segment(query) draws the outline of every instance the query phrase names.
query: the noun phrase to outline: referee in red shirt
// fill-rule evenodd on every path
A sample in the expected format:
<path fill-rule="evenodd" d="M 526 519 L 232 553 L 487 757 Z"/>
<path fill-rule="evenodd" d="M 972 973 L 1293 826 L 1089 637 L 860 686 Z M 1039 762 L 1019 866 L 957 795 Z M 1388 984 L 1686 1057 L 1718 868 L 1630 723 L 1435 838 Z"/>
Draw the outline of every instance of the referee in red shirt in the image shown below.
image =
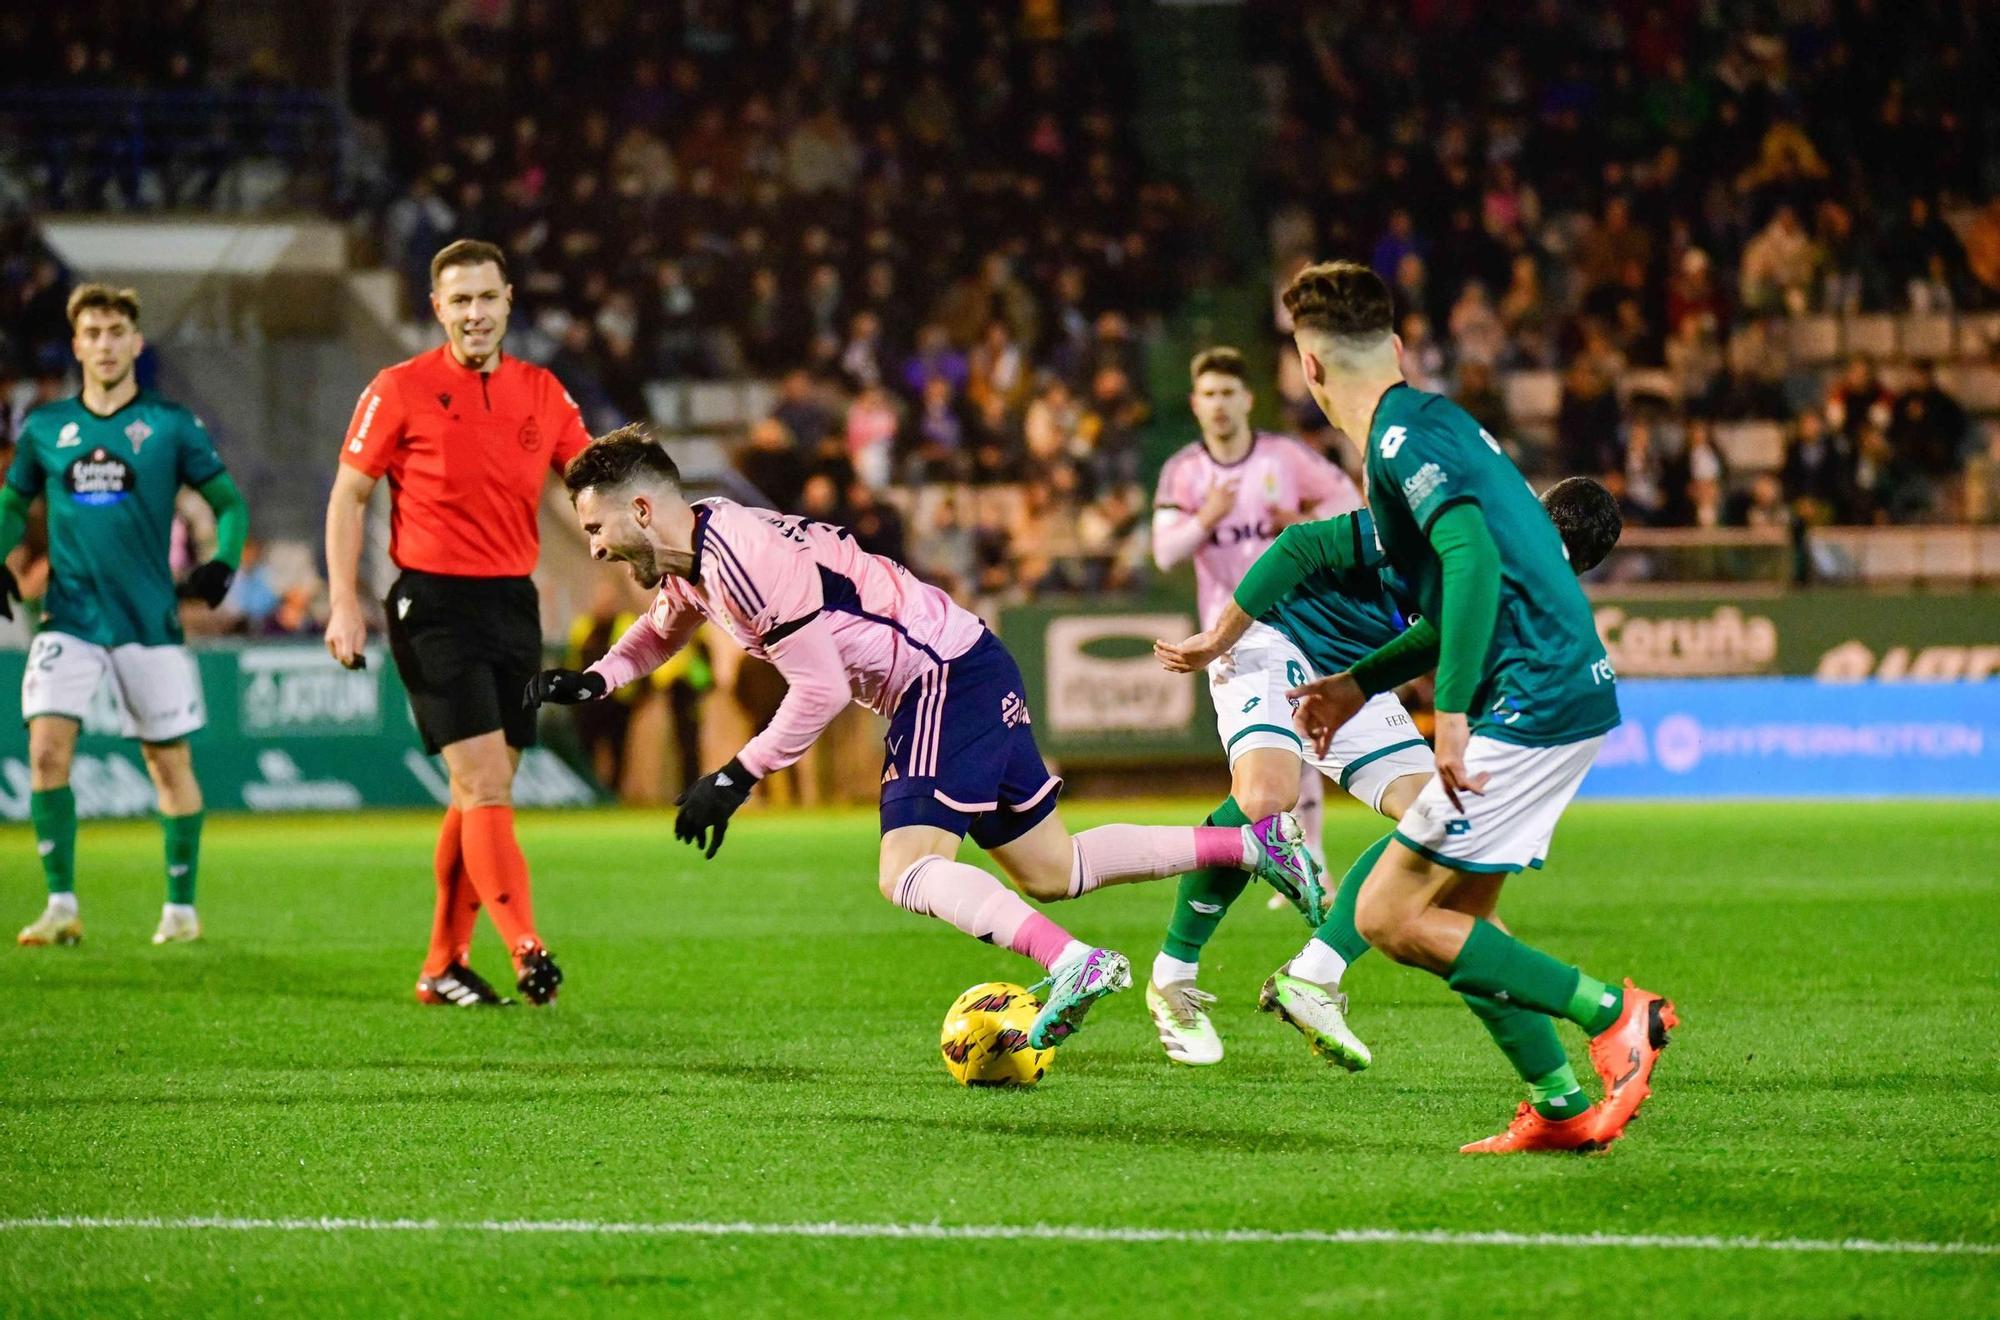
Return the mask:
<path fill-rule="evenodd" d="M 438 898 L 430 947 L 415 993 L 421 1002 L 467 1006 L 508 1003 L 466 963 L 476 915 L 483 904 L 512 955 L 519 992 L 536 1005 L 553 1001 L 563 977 L 534 928 L 528 868 L 516 838 L 510 788 L 522 750 L 536 742 L 535 715 L 518 696 L 542 666 L 538 596 L 530 576 L 538 557 L 537 505 L 549 471 L 559 472 L 590 440 L 575 404 L 551 372 L 501 353 L 512 301 L 504 253 L 491 243 L 459 239 L 431 260 L 431 307 L 448 336 L 446 345 L 382 370 L 362 394 L 345 439 L 327 513 L 326 546 L 332 608 L 324 640 L 333 657 L 350 669 L 362 665 L 367 634 L 357 583 L 366 505 L 378 480 L 387 475 L 391 492 L 391 556 L 401 572 L 384 602 L 390 646 L 427 750 L 447 763 L 451 795 L 434 858 Z"/>

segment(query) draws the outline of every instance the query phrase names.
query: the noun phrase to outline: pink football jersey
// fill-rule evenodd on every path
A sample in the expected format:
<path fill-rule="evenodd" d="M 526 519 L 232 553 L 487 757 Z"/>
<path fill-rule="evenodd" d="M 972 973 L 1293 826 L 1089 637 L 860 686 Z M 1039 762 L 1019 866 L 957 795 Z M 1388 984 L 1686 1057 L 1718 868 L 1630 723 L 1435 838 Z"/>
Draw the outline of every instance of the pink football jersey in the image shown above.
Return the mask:
<path fill-rule="evenodd" d="M 1204 629 L 1212 624 L 1249 567 L 1274 540 L 1280 528 L 1274 512 L 1322 519 L 1361 507 L 1361 494 L 1343 470 L 1294 437 L 1258 432 L 1248 454 L 1233 464 L 1218 463 L 1199 440 L 1173 454 L 1160 473 L 1155 502 L 1155 554 L 1164 569 L 1186 557 L 1191 545 L 1196 571 L 1198 613 Z M 1195 517 L 1215 484 L 1236 482 L 1235 502 L 1227 516 L 1203 539 Z"/>
<path fill-rule="evenodd" d="M 614 689 L 663 664 L 706 617 L 752 655 L 773 663 L 787 680 L 788 696 L 769 726 L 746 746 L 739 759 L 759 777 L 798 759 L 844 703 L 821 699 L 837 690 L 878 714 L 892 714 L 902 694 L 918 677 L 967 652 L 985 632 L 985 623 L 896 562 L 863 551 L 845 528 L 714 498 L 695 503 L 694 579 L 666 578 L 647 612 L 593 668 Z"/>

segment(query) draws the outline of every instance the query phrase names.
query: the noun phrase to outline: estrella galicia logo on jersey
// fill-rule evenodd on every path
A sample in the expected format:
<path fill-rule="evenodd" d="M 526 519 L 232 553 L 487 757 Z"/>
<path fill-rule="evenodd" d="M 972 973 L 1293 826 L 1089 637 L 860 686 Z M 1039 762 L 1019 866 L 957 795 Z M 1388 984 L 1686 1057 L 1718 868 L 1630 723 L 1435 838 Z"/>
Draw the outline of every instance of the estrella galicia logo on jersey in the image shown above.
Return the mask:
<path fill-rule="evenodd" d="M 154 434 L 153 430 L 147 422 L 142 419 L 136 419 L 124 428 L 124 433 L 133 448 L 135 456 L 140 452 L 144 442 Z"/>
<path fill-rule="evenodd" d="M 1427 462 L 1414 474 L 1403 482 L 1403 492 L 1406 502 L 1414 508 L 1424 502 L 1446 483 L 1448 477 L 1436 463 Z"/>
<path fill-rule="evenodd" d="M 129 496 L 134 484 L 134 473 L 129 465 L 101 446 L 95 448 L 72 464 L 65 472 L 65 485 L 75 503 L 94 506 L 105 506 L 121 502 Z"/>
<path fill-rule="evenodd" d="M 518 439 L 523 448 L 530 451 L 538 449 L 541 443 L 541 435 L 538 423 L 534 417 L 530 416 L 523 424 L 518 434 Z"/>
<path fill-rule="evenodd" d="M 59 449 L 79 446 L 81 442 L 80 425 L 73 421 L 67 423 L 60 429 L 56 446 Z"/>

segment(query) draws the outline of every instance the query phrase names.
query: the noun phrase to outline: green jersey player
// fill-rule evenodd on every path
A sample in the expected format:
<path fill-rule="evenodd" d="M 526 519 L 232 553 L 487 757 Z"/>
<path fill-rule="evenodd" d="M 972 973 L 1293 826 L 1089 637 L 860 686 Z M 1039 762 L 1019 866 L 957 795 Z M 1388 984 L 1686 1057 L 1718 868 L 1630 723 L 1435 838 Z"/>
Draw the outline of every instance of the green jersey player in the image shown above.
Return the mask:
<path fill-rule="evenodd" d="M 201 931 L 194 907 L 203 804 L 187 738 L 206 722 L 201 689 L 193 659 L 182 644 L 178 599 L 190 596 L 218 606 L 233 579 L 247 531 L 247 509 L 200 421 L 184 408 L 137 386 L 133 365 L 142 349 L 138 297 L 132 290 L 87 283 L 74 290 L 67 307 L 84 384 L 78 397 L 42 406 L 25 419 L 0 495 L 0 558 L 20 543 L 31 503 L 41 497 L 47 505 L 50 569 L 43 624 L 29 648 L 21 711 L 28 726 L 32 817 L 48 892 L 47 908 L 18 936 L 21 945 L 74 944 L 82 937 L 74 884 L 76 802 L 68 780 L 78 732 L 100 682 L 110 682 L 126 735 L 137 738 L 156 789 L 165 839 L 167 900 L 153 943 L 195 940 Z M 176 585 L 170 570 L 169 547 L 176 499 L 181 486 L 195 487 L 217 515 L 217 553 Z M 10 618 L 20 592 L 11 572 L 0 564 L 0 614 Z"/>
<path fill-rule="evenodd" d="M 1370 513 L 1365 510 L 1287 528 L 1246 573 L 1212 626 L 1176 645 L 1156 643 L 1155 653 L 1170 672 L 1193 672 L 1228 650 L 1256 623 L 1266 623 L 1298 649 L 1311 675 L 1355 672 L 1375 703 L 1436 660 L 1436 629 L 1420 619 L 1401 579 L 1382 567 L 1383 558 Z M 1264 983 L 1259 1007 L 1301 1028 L 1316 1053 L 1351 1072 L 1365 1068 L 1373 1057 L 1344 1020 L 1348 1002 L 1339 987 L 1349 965 L 1369 950 L 1353 918 L 1360 888 L 1389 841 L 1387 836 L 1362 854 L 1342 879 L 1325 918 L 1299 955 Z M 1622 524 L 1613 495 L 1598 483 L 1581 477 L 1560 482 L 1542 496 L 1542 504 L 1560 535 L 1572 570 L 1580 574 L 1599 564 L 1617 542 Z M 1406 715 L 1402 727 L 1423 755 L 1424 773 L 1373 803 L 1381 813 L 1398 820 L 1429 780 L 1429 748 L 1413 735 Z M 1365 716 L 1343 724 L 1339 737 L 1349 737 L 1358 724 L 1367 732 Z M 1370 755 L 1387 759 L 1390 747 L 1350 760 L 1361 765 Z"/>
<path fill-rule="evenodd" d="M 1506 876 L 1542 864 L 1556 824 L 1618 716 L 1613 674 L 1555 528 L 1499 445 L 1451 401 L 1404 384 L 1388 288 L 1364 265 L 1337 262 L 1304 268 L 1284 292 L 1309 390 L 1333 424 L 1365 440 L 1367 489 L 1381 558 L 1407 582 L 1436 638 L 1436 776 L 1401 819 L 1360 885 L 1354 917 L 1360 935 L 1393 958 L 1441 976 L 1464 998 L 1527 1083 L 1531 1094 L 1505 1131 L 1464 1149 L 1492 1153 L 1596 1148 L 1619 1137 L 1645 1098 L 1676 1010 L 1659 994 L 1598 980 L 1514 938 L 1494 916 Z M 1432 639 L 1404 634 L 1361 665 L 1297 688 L 1299 728 L 1322 747 L 1377 686 L 1430 668 Z M 1591 1060 L 1605 1087 L 1602 1103 L 1588 1102 L 1554 1031 L 1555 1018 L 1568 1018 L 1589 1033 Z M 1287 1016 L 1311 1038 L 1310 1005 Z"/>

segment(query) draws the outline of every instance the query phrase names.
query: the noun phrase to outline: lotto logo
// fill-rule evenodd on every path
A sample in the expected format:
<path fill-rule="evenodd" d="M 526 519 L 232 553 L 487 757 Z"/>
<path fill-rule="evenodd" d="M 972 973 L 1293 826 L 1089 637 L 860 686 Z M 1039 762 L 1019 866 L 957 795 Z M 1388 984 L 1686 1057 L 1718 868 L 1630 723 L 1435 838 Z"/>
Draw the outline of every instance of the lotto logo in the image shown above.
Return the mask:
<path fill-rule="evenodd" d="M 1470 820 L 1463 818 L 1455 818 L 1446 823 L 1446 832 L 1448 836 L 1456 837 L 1469 834 L 1472 828 Z"/>

